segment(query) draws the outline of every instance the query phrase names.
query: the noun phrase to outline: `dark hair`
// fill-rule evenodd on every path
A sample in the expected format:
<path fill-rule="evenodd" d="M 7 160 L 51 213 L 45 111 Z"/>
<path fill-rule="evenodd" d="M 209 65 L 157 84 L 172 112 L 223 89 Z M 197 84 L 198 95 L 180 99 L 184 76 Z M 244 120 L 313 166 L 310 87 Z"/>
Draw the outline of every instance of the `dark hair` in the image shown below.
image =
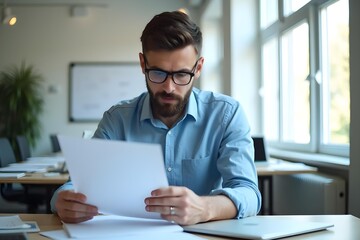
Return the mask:
<path fill-rule="evenodd" d="M 179 49 L 185 47 L 189 45 L 193 45 L 198 55 L 200 55 L 202 46 L 202 34 L 200 28 L 191 20 L 187 14 L 177 11 L 172 12 L 164 12 L 153 17 L 151 21 L 147 24 L 141 36 L 142 48 L 143 53 L 153 50 L 153 51 L 162 50 L 172 50 Z"/>

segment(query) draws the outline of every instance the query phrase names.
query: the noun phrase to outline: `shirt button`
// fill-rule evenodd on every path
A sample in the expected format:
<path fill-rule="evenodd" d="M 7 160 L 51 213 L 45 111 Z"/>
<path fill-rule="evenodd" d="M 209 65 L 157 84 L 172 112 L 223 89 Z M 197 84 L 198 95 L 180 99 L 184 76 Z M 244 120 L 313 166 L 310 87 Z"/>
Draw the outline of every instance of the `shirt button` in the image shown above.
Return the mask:
<path fill-rule="evenodd" d="M 169 130 L 168 135 L 171 135 L 173 133 L 170 131 Z"/>
<path fill-rule="evenodd" d="M 171 172 L 173 170 L 171 169 L 173 168 L 169 167 L 167 168 L 168 172 Z"/>

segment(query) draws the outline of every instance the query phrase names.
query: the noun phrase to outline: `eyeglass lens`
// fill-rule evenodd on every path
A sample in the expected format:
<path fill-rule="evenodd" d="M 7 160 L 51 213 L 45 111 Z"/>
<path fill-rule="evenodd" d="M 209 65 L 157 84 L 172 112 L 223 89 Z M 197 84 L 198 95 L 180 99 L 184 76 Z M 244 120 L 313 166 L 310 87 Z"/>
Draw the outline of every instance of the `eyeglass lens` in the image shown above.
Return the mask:
<path fill-rule="evenodd" d="M 148 70 L 149 78 L 151 81 L 160 83 L 165 81 L 168 76 L 168 75 L 172 75 L 172 78 L 176 84 L 188 84 L 188 83 L 191 79 L 193 75 L 192 73 L 181 72 L 169 73 L 159 70 Z"/>

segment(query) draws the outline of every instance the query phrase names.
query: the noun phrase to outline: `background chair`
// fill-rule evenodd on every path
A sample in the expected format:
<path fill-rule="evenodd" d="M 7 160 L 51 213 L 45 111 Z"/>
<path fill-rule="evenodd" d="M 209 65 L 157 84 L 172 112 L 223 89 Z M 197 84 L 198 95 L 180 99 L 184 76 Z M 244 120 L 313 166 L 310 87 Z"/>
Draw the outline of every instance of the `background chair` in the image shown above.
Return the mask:
<path fill-rule="evenodd" d="M 84 130 L 82 134 L 82 138 L 85 139 L 91 139 L 93 137 L 94 133 L 94 131 L 90 130 Z"/>
<path fill-rule="evenodd" d="M 58 138 L 56 134 L 50 134 L 50 139 L 52 147 L 53 154 L 54 153 L 61 152 L 61 148 L 59 143 Z"/>
<path fill-rule="evenodd" d="M 16 140 L 19 152 L 19 156 L 21 161 L 25 161 L 27 158 L 31 157 L 31 152 L 29 143 L 26 137 L 22 135 L 18 135 L 17 137 L 16 135 Z"/>
<path fill-rule="evenodd" d="M 45 199 L 46 194 L 43 189 L 29 189 L 27 185 L 23 185 L 7 183 L 8 184 L 1 184 L 0 189 L 1 187 L 1 195 L 4 199 L 8 201 L 13 202 L 23 203 L 27 205 L 27 213 L 36 213 L 38 209 L 39 205 L 44 204 L 46 197 Z M 15 155 L 10 143 L 10 141 L 6 138 L 0 138 L 0 167 L 5 167 L 12 163 L 15 163 L 16 161 Z"/>

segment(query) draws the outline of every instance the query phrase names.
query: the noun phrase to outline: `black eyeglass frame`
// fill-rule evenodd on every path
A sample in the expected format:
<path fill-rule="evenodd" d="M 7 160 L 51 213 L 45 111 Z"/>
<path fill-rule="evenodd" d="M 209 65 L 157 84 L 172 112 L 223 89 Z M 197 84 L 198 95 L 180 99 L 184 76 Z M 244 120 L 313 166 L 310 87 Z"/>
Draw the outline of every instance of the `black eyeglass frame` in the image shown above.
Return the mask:
<path fill-rule="evenodd" d="M 176 71 L 172 72 L 166 71 L 162 69 L 158 68 L 146 68 L 147 62 L 145 55 L 143 55 L 144 57 L 145 67 L 145 71 L 147 79 L 151 82 L 157 84 L 161 84 L 165 82 L 169 76 L 170 75 L 173 82 L 177 85 L 181 86 L 185 86 L 189 84 L 195 75 L 195 71 L 198 64 L 198 60 L 199 62 L 200 58 L 197 59 L 191 71 L 192 72 L 182 71 Z M 155 81 L 151 80 L 149 73 L 151 71 L 157 71 L 166 74 L 164 80 L 160 82 Z M 174 78 L 174 74 L 179 74 L 177 73 L 184 74 L 188 74 L 190 77 L 188 82 L 186 83 L 177 83 L 175 79 Z"/>

